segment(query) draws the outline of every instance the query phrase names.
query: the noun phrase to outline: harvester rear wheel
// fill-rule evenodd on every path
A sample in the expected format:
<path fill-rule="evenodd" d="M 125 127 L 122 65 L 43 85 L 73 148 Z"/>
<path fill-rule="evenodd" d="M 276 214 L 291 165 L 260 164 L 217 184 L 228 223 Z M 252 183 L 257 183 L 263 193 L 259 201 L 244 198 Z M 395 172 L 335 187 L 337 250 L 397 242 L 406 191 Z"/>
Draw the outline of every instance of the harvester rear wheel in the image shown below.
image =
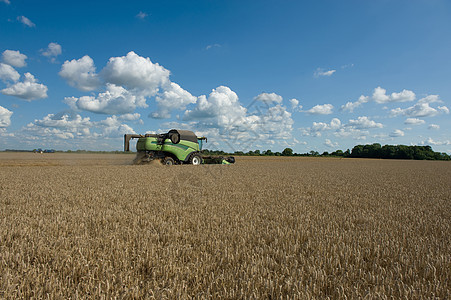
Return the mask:
<path fill-rule="evenodd" d="M 200 165 L 202 163 L 202 159 L 201 155 L 197 154 L 193 154 L 190 160 L 190 161 L 192 165 Z"/>
<path fill-rule="evenodd" d="M 175 162 L 173 158 L 169 157 L 165 157 L 163 160 L 162 164 L 163 162 L 163 166 L 164 165 L 170 166 L 175 164 Z"/>

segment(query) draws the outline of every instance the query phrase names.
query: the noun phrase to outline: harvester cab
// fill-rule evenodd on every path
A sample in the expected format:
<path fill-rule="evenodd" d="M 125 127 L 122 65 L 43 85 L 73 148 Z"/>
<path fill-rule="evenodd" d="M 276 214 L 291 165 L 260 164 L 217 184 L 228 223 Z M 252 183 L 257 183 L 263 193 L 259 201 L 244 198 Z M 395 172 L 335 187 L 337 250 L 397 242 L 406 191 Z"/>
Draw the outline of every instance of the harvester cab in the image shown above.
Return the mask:
<path fill-rule="evenodd" d="M 191 164 L 195 165 L 206 164 L 230 164 L 235 162 L 234 157 L 210 156 L 202 155 L 203 142 L 207 142 L 207 137 L 197 137 L 192 131 L 171 129 L 169 132 L 161 134 L 124 134 L 124 151 L 130 151 L 130 139 L 138 139 L 136 145 L 137 155 L 133 164 L 144 164 L 152 161 L 156 159 L 160 160 L 164 165 L 185 164 Z"/>

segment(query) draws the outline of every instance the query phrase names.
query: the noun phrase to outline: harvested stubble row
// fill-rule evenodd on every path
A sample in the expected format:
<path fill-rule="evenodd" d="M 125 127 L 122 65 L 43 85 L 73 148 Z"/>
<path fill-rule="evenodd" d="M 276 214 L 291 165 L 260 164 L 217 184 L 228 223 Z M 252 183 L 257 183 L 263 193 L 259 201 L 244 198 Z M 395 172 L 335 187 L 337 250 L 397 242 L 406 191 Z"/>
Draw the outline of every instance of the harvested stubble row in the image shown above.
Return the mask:
<path fill-rule="evenodd" d="M 128 155 L 105 156 L 49 154 L 28 159 L 0 155 L 0 298 L 84 298 L 88 297 L 111 298 L 298 298 L 446 298 L 450 295 L 451 269 L 451 167 L 447 162 L 370 160 L 311 158 L 238 158 L 235 165 L 193 166 L 125 165 L 134 158 Z"/>

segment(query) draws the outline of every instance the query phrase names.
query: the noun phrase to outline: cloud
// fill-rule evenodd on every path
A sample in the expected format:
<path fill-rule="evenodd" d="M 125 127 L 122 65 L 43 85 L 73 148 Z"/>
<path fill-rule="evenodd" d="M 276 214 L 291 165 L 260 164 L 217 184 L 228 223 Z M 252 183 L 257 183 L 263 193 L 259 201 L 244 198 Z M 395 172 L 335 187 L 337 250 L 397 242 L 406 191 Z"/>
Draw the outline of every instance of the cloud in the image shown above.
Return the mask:
<path fill-rule="evenodd" d="M 336 143 L 338 142 L 334 143 L 329 139 L 325 139 L 325 141 L 324 145 L 326 145 L 328 147 L 333 148 L 338 147 L 338 143 Z"/>
<path fill-rule="evenodd" d="M 350 64 L 342 65 L 341 68 L 344 69 L 350 68 L 354 67 L 354 64 L 352 63 Z"/>
<path fill-rule="evenodd" d="M 0 0 L 0 2 L 3 2 L 7 4 L 10 4 L 10 1 L 8 0 Z"/>
<path fill-rule="evenodd" d="M 107 137 L 113 137 L 122 136 L 125 134 L 133 134 L 137 133 L 133 130 L 133 128 L 126 124 L 122 124 L 119 119 L 115 116 L 110 116 L 112 117 L 107 117 L 105 120 L 99 121 L 96 125 L 100 127 L 102 136 Z"/>
<path fill-rule="evenodd" d="M 307 113 L 312 114 L 322 114 L 320 115 L 332 114 L 333 110 L 333 105 L 331 104 L 325 104 L 323 105 L 317 105 L 312 108 L 311 109 L 306 111 Z"/>
<path fill-rule="evenodd" d="M 128 114 L 123 114 L 119 116 L 118 117 L 119 120 L 129 121 L 133 121 L 137 120 L 142 116 L 138 113 L 126 113 Z"/>
<path fill-rule="evenodd" d="M 220 48 L 221 46 L 221 45 L 216 43 L 216 44 L 207 45 L 205 49 L 208 50 L 212 49 L 213 48 Z"/>
<path fill-rule="evenodd" d="M 107 82 L 112 83 L 119 86 L 123 86 L 130 90 L 138 90 L 146 96 L 155 96 L 161 87 L 169 84 L 169 79 L 170 71 L 161 66 L 157 63 L 152 63 L 150 59 L 142 57 L 131 51 L 126 56 L 110 58 L 106 66 L 102 71 L 102 74 Z"/>
<path fill-rule="evenodd" d="M 404 89 L 402 92 L 398 93 L 393 93 L 390 95 L 386 95 L 386 90 L 380 87 L 376 87 L 374 91 L 372 98 L 375 102 L 381 104 L 381 103 L 396 102 L 406 102 L 415 100 L 416 96 L 414 92 L 407 90 Z"/>
<path fill-rule="evenodd" d="M 421 125 L 425 123 L 425 121 L 417 118 L 407 118 L 404 123 L 404 124 L 409 125 Z"/>
<path fill-rule="evenodd" d="M 19 16 L 18 15 L 17 20 L 20 22 L 25 25 L 29 27 L 34 27 L 36 26 L 31 20 L 24 16 Z"/>
<path fill-rule="evenodd" d="M 25 61 L 27 58 L 27 56 L 23 54 L 18 51 L 10 50 L 5 50 L 2 54 L 2 58 L 3 62 L 11 66 L 16 67 L 22 67 L 26 66 L 26 62 Z"/>
<path fill-rule="evenodd" d="M 343 127 L 334 132 L 334 136 L 341 138 L 345 138 L 350 137 L 356 140 L 365 140 L 367 136 L 370 133 L 366 130 L 362 130 L 351 127 L 347 126 L 349 127 Z"/>
<path fill-rule="evenodd" d="M 344 111 L 348 111 L 352 113 L 356 108 L 361 106 L 363 104 L 368 102 L 369 101 L 369 97 L 367 96 L 361 95 L 357 101 L 355 102 L 348 102 L 344 105 L 341 106 L 341 110 Z"/>
<path fill-rule="evenodd" d="M 78 114 L 62 112 L 58 114 L 49 114 L 42 119 L 41 120 L 37 119 L 32 123 L 27 124 L 23 129 L 22 132 L 36 138 L 55 138 L 64 140 L 91 136 L 90 128 L 94 126 L 94 123 L 90 121 L 89 117 L 84 118 Z"/>
<path fill-rule="evenodd" d="M 312 126 L 308 128 L 301 128 L 301 131 L 302 135 L 307 136 L 312 136 L 317 137 L 321 136 L 321 132 L 324 131 L 332 130 L 336 130 L 341 129 L 342 125 L 341 121 L 337 118 L 333 118 L 330 123 L 318 122 L 313 122 Z"/>
<path fill-rule="evenodd" d="M 89 117 L 84 118 L 77 114 L 72 115 L 67 113 L 56 114 L 58 115 L 49 114 L 41 120 L 35 120 L 34 123 L 35 124 L 42 127 L 65 128 L 76 128 L 74 129 L 91 127 L 92 125 Z"/>
<path fill-rule="evenodd" d="M 144 12 L 140 11 L 136 16 L 136 18 L 143 20 L 144 19 L 149 16 L 148 15 L 148 14 Z"/>
<path fill-rule="evenodd" d="M 436 124 L 430 124 L 428 127 L 428 129 L 432 130 L 436 130 L 440 129 L 440 126 Z"/>
<path fill-rule="evenodd" d="M 149 115 L 153 118 L 161 119 L 166 118 L 171 118 L 171 110 L 177 109 L 184 110 L 188 104 L 196 103 L 197 98 L 193 96 L 188 92 L 180 87 L 178 84 L 171 82 L 167 88 L 165 88 L 164 92 L 156 96 L 156 100 L 158 107 L 158 111 L 152 113 Z"/>
<path fill-rule="evenodd" d="M 448 140 L 444 141 L 434 141 L 430 136 L 426 141 L 422 141 L 421 144 L 426 144 L 438 146 L 451 145 L 451 141 Z"/>
<path fill-rule="evenodd" d="M 18 82 L 2 90 L 1 89 L 2 94 L 13 96 L 29 101 L 43 98 L 47 98 L 47 92 L 48 88 L 45 85 L 37 83 L 37 81 L 33 75 L 29 73 L 24 73 L 25 78 L 23 82 Z"/>
<path fill-rule="evenodd" d="M 10 117 L 12 116 L 13 112 L 1 106 L 0 107 L 0 129 L 3 128 L 10 126 L 11 122 Z"/>
<path fill-rule="evenodd" d="M 439 106 L 437 107 L 440 112 L 447 114 L 449 114 L 449 109 L 445 106 Z"/>
<path fill-rule="evenodd" d="M 392 137 L 400 137 L 404 136 L 404 132 L 402 130 L 396 129 L 390 133 L 389 136 Z"/>
<path fill-rule="evenodd" d="M 443 113 L 448 114 L 450 110 L 445 106 L 440 106 L 436 108 L 431 107 L 429 104 L 435 102 L 442 102 L 435 97 L 429 97 L 429 96 L 420 100 L 413 106 L 409 107 L 405 109 L 398 108 L 390 110 L 390 116 L 396 116 L 403 115 L 411 117 L 432 117 L 438 115 L 439 113 Z"/>
<path fill-rule="evenodd" d="M 52 63 L 56 62 L 56 57 L 62 53 L 62 49 L 60 45 L 57 43 L 52 43 L 54 42 L 50 43 L 49 44 L 46 50 L 41 50 L 43 56 L 45 56 L 49 58 Z"/>
<path fill-rule="evenodd" d="M 357 129 L 363 129 L 378 128 L 382 128 L 383 126 L 383 124 L 375 122 L 376 121 L 371 120 L 367 117 L 366 116 L 362 116 L 355 120 L 349 120 L 349 123 L 344 126 L 350 126 Z"/>
<path fill-rule="evenodd" d="M 262 102 L 266 104 L 267 105 L 278 104 L 282 103 L 283 99 L 282 96 L 278 95 L 274 93 L 262 93 L 260 94 L 254 98 L 254 100 Z"/>
<path fill-rule="evenodd" d="M 121 122 L 117 116 L 112 116 L 100 121 L 96 122 L 91 121 L 89 117 L 84 118 L 78 114 L 63 112 L 58 114 L 49 114 L 40 120 L 36 120 L 32 123 L 27 124 L 23 129 L 24 132 L 35 137 L 56 138 L 65 140 L 70 139 L 89 139 L 91 143 L 95 139 L 114 138 L 119 137 L 126 133 L 136 133 L 130 126 Z"/>
<path fill-rule="evenodd" d="M 247 109 L 240 105 L 237 94 L 228 87 L 224 86 L 220 86 L 213 90 L 207 98 L 204 94 L 197 98 L 195 109 L 185 111 L 184 115 L 184 119 L 188 121 L 201 119 L 212 118 L 216 118 L 216 125 L 225 125 L 233 122 L 233 120 L 245 117 Z"/>
<path fill-rule="evenodd" d="M 263 141 L 267 143 L 271 140 L 275 141 L 279 140 L 289 140 L 291 137 L 293 121 L 291 117 L 291 113 L 287 111 L 285 107 L 275 102 L 271 102 L 271 105 L 258 106 L 257 100 L 250 109 L 257 105 L 257 109 L 251 113 L 244 107 L 240 104 L 237 94 L 228 87 L 224 86 L 219 86 L 211 92 L 208 96 L 202 95 L 198 97 L 194 108 L 185 111 L 183 119 L 188 122 L 190 128 L 194 128 L 198 131 L 202 129 L 202 133 L 208 135 L 212 138 L 224 141 L 233 151 L 237 147 L 245 148 L 254 147 L 255 143 Z M 172 127 L 178 124 L 170 124 Z"/>
<path fill-rule="evenodd" d="M 323 76 L 324 78 L 324 76 L 329 77 L 335 73 L 336 71 L 337 70 L 332 70 L 324 71 L 324 69 L 320 68 L 318 68 L 314 73 L 314 77 L 318 78 L 319 77 Z"/>
<path fill-rule="evenodd" d="M 301 105 L 299 105 L 299 100 L 298 100 L 294 98 L 290 100 L 289 101 L 291 105 L 292 110 L 296 111 L 300 111 L 301 110 L 303 106 Z"/>
<path fill-rule="evenodd" d="M 96 70 L 93 60 L 88 56 L 86 55 L 78 60 L 74 59 L 70 61 L 65 61 L 60 70 L 59 75 L 66 80 L 68 84 L 80 90 L 85 91 L 91 91 L 97 89 L 100 83 Z"/>
<path fill-rule="evenodd" d="M 443 103 L 443 101 L 439 99 L 439 95 L 429 95 L 419 100 L 418 103 Z"/>
<path fill-rule="evenodd" d="M 64 101 L 72 108 L 88 111 L 100 114 L 124 114 L 131 113 L 138 107 L 147 107 L 146 101 L 144 97 L 130 92 L 123 87 L 108 83 L 106 87 L 106 91 L 102 93 L 99 93 L 97 97 L 91 96 L 83 96 L 79 98 L 73 97 L 66 97 Z"/>
<path fill-rule="evenodd" d="M 13 81 L 15 82 L 19 80 L 20 79 L 20 75 L 14 68 L 9 65 L 2 63 L 0 63 L 0 79 L 5 82 L 8 81 Z"/>
<path fill-rule="evenodd" d="M 66 61 L 63 65 L 59 74 L 67 80 L 69 84 L 83 91 L 89 91 L 99 87 L 101 78 L 106 82 L 105 91 L 97 96 L 66 97 L 65 102 L 74 109 L 84 110 L 102 114 L 113 114 L 117 115 L 131 113 L 138 107 L 147 107 L 146 98 L 155 96 L 157 109 L 148 116 L 155 118 L 169 118 L 173 109 L 184 110 L 188 104 L 195 104 L 197 99 L 177 84 L 169 80 L 170 71 L 156 63 L 152 63 L 150 59 L 142 57 L 133 52 L 129 52 L 126 56 L 110 58 L 107 64 L 100 73 L 96 74 L 93 60 L 88 55 L 78 60 Z"/>

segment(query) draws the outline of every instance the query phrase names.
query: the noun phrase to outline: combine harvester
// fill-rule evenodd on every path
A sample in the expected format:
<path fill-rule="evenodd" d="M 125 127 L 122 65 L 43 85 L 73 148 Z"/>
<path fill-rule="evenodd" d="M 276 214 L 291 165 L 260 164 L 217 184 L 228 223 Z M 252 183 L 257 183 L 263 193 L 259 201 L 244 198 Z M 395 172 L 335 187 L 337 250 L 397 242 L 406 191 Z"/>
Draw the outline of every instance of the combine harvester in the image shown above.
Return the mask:
<path fill-rule="evenodd" d="M 157 159 L 161 161 L 164 165 L 185 164 L 199 165 L 202 164 L 231 164 L 235 162 L 234 157 L 210 156 L 205 156 L 201 154 L 203 141 L 207 142 L 207 137 L 197 137 L 192 131 L 171 129 L 168 133 L 160 134 L 147 134 L 143 135 L 135 134 L 124 134 L 124 151 L 130 151 L 130 139 L 138 139 L 136 146 L 137 154 L 133 164 L 145 164 Z"/>

